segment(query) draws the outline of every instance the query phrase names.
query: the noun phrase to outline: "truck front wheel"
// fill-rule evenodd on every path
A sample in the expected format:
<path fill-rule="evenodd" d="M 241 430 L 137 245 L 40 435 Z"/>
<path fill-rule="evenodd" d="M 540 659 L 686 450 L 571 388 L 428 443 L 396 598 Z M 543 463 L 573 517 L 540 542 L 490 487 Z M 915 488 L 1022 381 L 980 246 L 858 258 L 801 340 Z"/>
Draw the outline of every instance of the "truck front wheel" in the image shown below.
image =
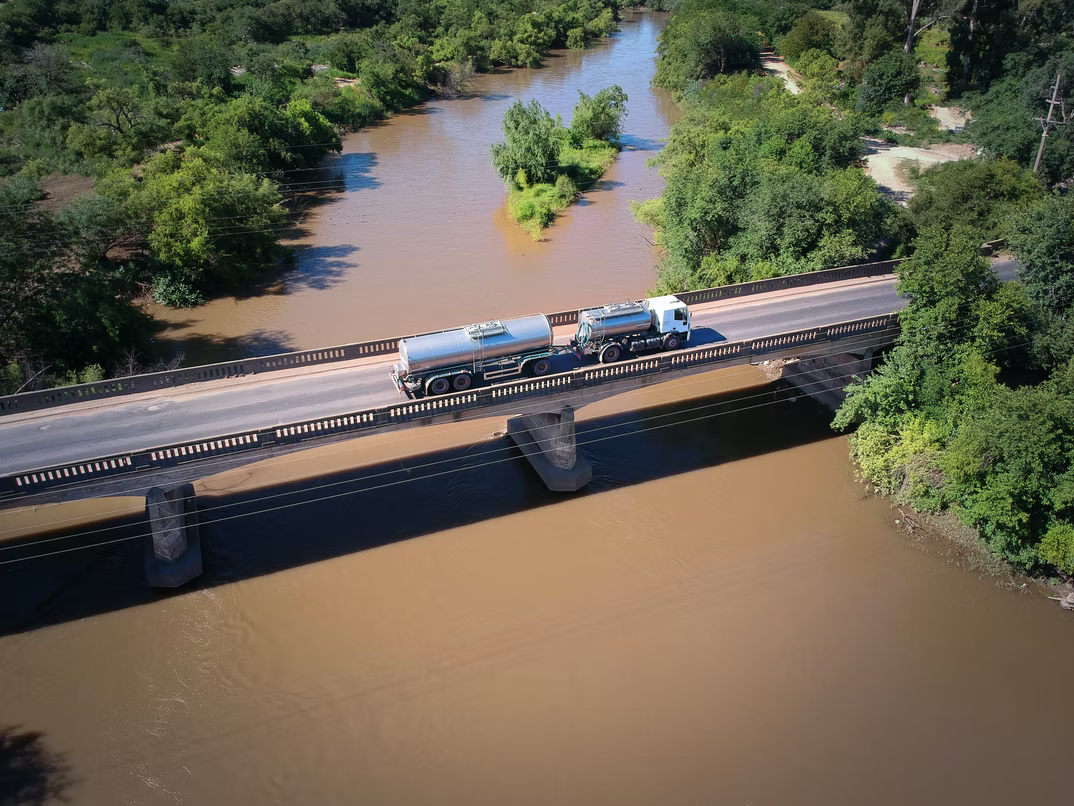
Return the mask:
<path fill-rule="evenodd" d="M 663 350 L 668 351 L 675 350 L 679 348 L 681 344 L 681 337 L 676 333 L 670 333 L 665 336 L 663 343 Z"/>

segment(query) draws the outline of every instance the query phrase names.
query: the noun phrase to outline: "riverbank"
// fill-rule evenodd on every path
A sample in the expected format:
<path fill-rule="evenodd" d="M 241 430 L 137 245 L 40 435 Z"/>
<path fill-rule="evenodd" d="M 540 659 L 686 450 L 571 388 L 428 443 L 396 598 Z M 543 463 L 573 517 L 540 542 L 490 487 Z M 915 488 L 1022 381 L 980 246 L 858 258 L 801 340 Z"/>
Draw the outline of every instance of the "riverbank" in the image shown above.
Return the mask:
<path fill-rule="evenodd" d="M 283 243 L 294 251 L 294 268 L 243 294 L 216 298 L 197 308 L 178 310 L 155 305 L 149 310 L 167 326 L 158 338 L 166 355 L 182 351 L 191 365 L 373 339 L 389 334 L 456 327 L 460 324 L 635 297 L 652 285 L 657 255 L 646 227 L 632 219 L 630 202 L 659 195 L 664 181 L 648 161 L 660 149 L 680 111 L 667 91 L 651 87 L 654 54 L 667 14 L 624 12 L 619 33 L 581 50 L 554 50 L 541 69 L 504 69 L 474 76 L 471 95 L 456 99 L 435 99 L 343 138 L 343 153 L 329 157 L 296 227 L 284 234 Z M 624 149 L 591 188 L 536 241 L 511 218 L 504 181 L 489 161 L 490 145 L 503 140 L 502 121 L 515 100 L 533 100 L 568 118 L 581 90 L 590 95 L 614 83 L 629 96 L 629 113 L 620 140 Z"/>
<path fill-rule="evenodd" d="M 909 507 L 891 504 L 894 524 L 910 539 L 945 558 L 959 568 L 980 574 L 993 580 L 998 587 L 1015 592 L 1031 594 L 1039 598 L 1064 597 L 1074 592 L 1074 584 L 1055 578 L 1034 577 L 1022 573 L 990 550 L 978 531 L 960 521 L 956 514 L 949 511 L 937 514 L 921 513 Z"/>

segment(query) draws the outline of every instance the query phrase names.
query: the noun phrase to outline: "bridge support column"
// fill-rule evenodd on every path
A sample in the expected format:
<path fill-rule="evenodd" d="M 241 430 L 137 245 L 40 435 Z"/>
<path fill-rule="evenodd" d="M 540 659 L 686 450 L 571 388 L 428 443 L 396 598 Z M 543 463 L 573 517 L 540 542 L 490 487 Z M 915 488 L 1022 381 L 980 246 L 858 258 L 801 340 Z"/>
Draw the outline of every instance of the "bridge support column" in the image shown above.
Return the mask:
<path fill-rule="evenodd" d="M 152 533 L 145 538 L 145 566 L 147 581 L 154 587 L 179 587 L 202 574 L 202 558 L 194 487 L 188 483 L 168 491 L 155 487 L 149 490 L 146 497 L 146 507 Z"/>
<path fill-rule="evenodd" d="M 553 491 L 574 492 L 586 484 L 592 479 L 592 466 L 577 448 L 574 412 L 571 406 L 564 406 L 559 412 L 541 413 L 510 418 L 507 422 L 507 433 L 524 454 L 549 489 Z"/>
<path fill-rule="evenodd" d="M 860 353 L 847 353 L 803 359 L 794 364 L 790 364 L 784 367 L 782 377 L 797 387 L 802 393 L 815 399 L 834 412 L 846 398 L 845 387 L 853 381 L 853 376 L 864 377 L 872 370 L 875 348 L 870 347 Z"/>

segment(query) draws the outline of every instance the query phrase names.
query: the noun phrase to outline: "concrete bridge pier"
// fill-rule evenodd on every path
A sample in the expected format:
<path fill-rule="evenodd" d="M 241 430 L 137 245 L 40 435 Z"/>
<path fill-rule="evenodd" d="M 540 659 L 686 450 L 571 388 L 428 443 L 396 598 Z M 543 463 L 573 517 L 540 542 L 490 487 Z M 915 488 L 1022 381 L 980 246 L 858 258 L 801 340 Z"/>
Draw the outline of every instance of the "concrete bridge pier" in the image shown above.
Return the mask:
<path fill-rule="evenodd" d="M 876 347 L 869 347 L 859 351 L 802 359 L 795 363 L 784 367 L 782 377 L 792 383 L 804 394 L 817 400 L 834 413 L 846 398 L 845 387 L 854 380 L 854 376 L 861 378 L 869 374 L 875 366 Z"/>
<path fill-rule="evenodd" d="M 167 491 L 154 487 L 149 490 L 146 497 L 146 508 L 151 527 L 151 534 L 145 538 L 145 566 L 147 581 L 154 587 L 178 587 L 200 576 L 202 572 L 202 557 L 194 487 L 188 483 Z"/>
<path fill-rule="evenodd" d="M 592 466 L 577 448 L 574 409 L 568 405 L 557 412 L 531 414 L 510 418 L 507 422 L 507 433 L 524 454 L 549 489 L 553 491 L 574 492 L 586 484 L 592 479 Z"/>

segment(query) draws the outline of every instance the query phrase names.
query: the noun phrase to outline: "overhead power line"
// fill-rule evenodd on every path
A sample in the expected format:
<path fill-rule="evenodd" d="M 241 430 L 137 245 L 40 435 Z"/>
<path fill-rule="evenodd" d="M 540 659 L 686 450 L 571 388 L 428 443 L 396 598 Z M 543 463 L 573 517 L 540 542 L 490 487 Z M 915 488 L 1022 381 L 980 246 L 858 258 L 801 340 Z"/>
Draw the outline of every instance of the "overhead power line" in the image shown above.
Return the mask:
<path fill-rule="evenodd" d="M 202 525 L 226 522 L 250 516 L 289 509 L 307 504 L 340 498 L 465 471 L 501 464 L 525 457 L 517 456 L 498 459 L 462 467 L 456 467 L 417 477 L 410 475 L 423 469 L 456 461 L 456 459 L 444 459 L 376 474 L 370 477 L 311 485 L 300 490 L 263 496 L 242 503 L 258 503 L 296 494 L 328 489 L 403 472 L 409 473 L 407 478 L 284 504 L 263 507 L 233 515 L 202 520 Z M 672 417 L 671 422 L 578 441 L 579 447 L 618 438 L 760 408 L 788 401 L 769 401 L 745 406 L 739 405 L 725 411 L 684 418 L 679 415 L 708 410 L 729 404 L 722 401 L 669 413 L 637 418 L 585 431 L 586 436 L 596 432 L 628 427 L 640 423 Z M 0 565 L 8 564 L 148 537 L 151 531 L 125 537 L 0 561 Z M 110 530 L 109 526 L 72 535 L 65 535 L 32 542 L 37 544 L 81 537 Z M 992 353 L 999 353 L 1025 346 L 1031 342 L 1023 341 L 996 348 Z M 763 392 L 737 399 L 734 403 L 769 396 L 772 392 Z M 200 516 L 231 505 L 218 505 L 199 509 Z M 26 547 L 26 542 L 0 547 L 0 551 Z M 856 373 L 843 373 L 829 380 L 852 379 Z M 797 385 L 799 389 L 827 382 L 817 381 Z M 499 447 L 475 455 L 483 456 L 499 452 Z M 816 393 L 805 391 L 804 396 L 812 396 Z M 835 366 L 847 366 L 855 360 Z M 299 476 L 288 481 L 298 481 Z M 296 462 L 303 457 L 295 457 Z"/>

